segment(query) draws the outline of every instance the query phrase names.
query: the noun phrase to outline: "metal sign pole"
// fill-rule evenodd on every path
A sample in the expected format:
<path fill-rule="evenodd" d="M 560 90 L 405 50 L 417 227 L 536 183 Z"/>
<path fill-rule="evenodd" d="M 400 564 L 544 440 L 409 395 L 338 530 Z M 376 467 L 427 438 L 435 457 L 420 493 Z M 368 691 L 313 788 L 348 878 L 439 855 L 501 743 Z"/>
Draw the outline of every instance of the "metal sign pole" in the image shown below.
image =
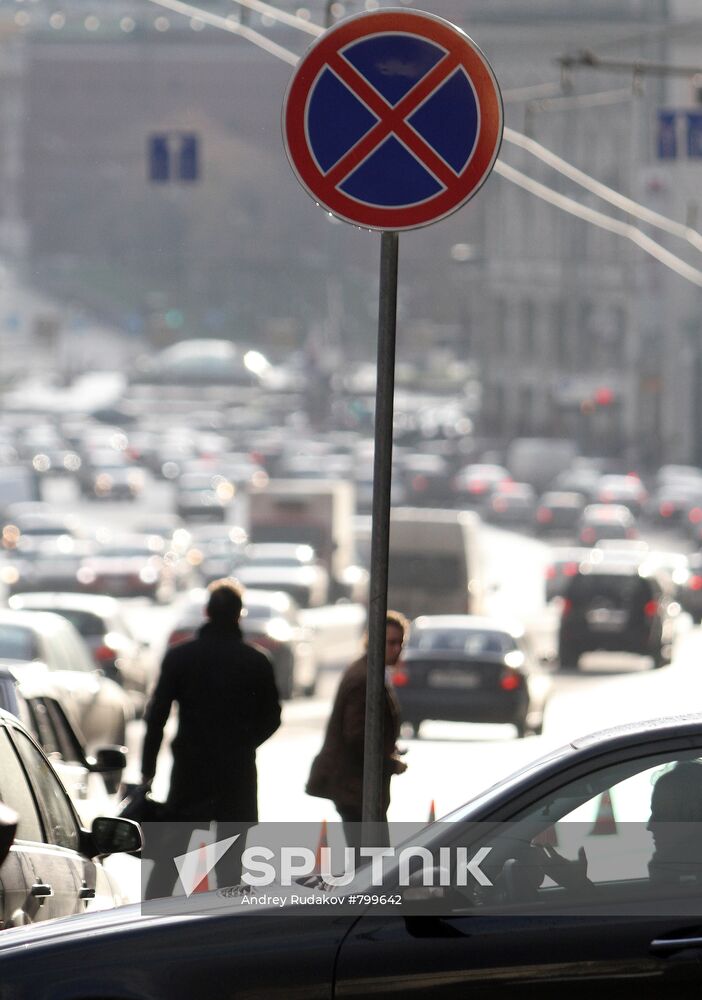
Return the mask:
<path fill-rule="evenodd" d="M 389 552 L 390 502 L 392 463 L 398 255 L 398 232 L 381 232 L 381 245 L 378 346 L 377 351 L 377 371 L 370 586 L 368 623 L 368 659 L 365 728 L 362 819 L 366 824 L 384 821 L 382 794 L 383 782 L 383 730 L 385 702 L 385 646 Z"/>

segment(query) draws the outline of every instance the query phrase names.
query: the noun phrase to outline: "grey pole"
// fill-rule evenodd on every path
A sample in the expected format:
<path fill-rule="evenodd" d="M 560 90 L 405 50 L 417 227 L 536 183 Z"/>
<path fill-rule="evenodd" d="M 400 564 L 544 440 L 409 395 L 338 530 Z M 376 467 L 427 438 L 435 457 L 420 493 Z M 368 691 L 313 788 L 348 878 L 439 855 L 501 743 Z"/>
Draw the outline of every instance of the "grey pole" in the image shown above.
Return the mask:
<path fill-rule="evenodd" d="M 381 822 L 383 818 L 382 788 L 383 770 L 383 728 L 385 701 L 385 645 L 389 551 L 390 499 L 392 464 L 393 423 L 398 257 L 398 233 L 382 232 L 381 239 L 379 317 L 375 427 L 370 586 L 368 622 L 368 663 L 365 726 L 363 794 L 362 816 L 364 824 Z M 373 836 L 364 825 L 364 843 Z"/>

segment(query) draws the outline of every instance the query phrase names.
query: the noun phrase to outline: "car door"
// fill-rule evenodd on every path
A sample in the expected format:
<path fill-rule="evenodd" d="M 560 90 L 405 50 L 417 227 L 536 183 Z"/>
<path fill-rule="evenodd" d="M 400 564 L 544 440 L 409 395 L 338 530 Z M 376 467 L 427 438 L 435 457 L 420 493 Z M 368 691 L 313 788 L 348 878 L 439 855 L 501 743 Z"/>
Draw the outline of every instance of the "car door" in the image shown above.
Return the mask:
<path fill-rule="evenodd" d="M 31 860 L 38 883 L 48 888 L 44 913 L 47 918 L 70 915 L 85 910 L 84 898 L 91 898 L 89 882 L 83 885 L 84 876 L 80 844 L 81 839 L 78 819 L 67 794 L 45 756 L 25 732 L 18 727 L 10 726 L 8 730 L 32 791 L 42 821 L 43 833 L 42 842 L 35 844 L 31 853 Z"/>
<path fill-rule="evenodd" d="M 650 866 L 659 851 L 647 826 L 652 791 L 661 774 L 693 759 L 702 773 L 702 746 L 693 750 L 626 761 L 583 775 L 540 797 L 514 820 L 471 830 L 438 823 L 437 846 L 468 845 L 470 858 L 480 845 L 492 848 L 481 868 L 493 883 L 488 887 L 473 882 L 463 891 L 448 890 L 440 908 L 397 917 L 367 914 L 359 919 L 343 944 L 337 965 L 336 998 L 421 995 L 422 1000 L 453 1000 L 533 996 L 543 1000 L 592 1000 L 593 993 L 621 998 L 693 998 L 702 990 L 702 823 L 686 824 L 696 851 L 689 867 L 680 875 L 680 856 L 673 861 L 675 879 L 656 879 Z M 589 880 L 569 889 L 563 884 L 579 870 L 577 859 L 580 846 L 587 852 Z"/>

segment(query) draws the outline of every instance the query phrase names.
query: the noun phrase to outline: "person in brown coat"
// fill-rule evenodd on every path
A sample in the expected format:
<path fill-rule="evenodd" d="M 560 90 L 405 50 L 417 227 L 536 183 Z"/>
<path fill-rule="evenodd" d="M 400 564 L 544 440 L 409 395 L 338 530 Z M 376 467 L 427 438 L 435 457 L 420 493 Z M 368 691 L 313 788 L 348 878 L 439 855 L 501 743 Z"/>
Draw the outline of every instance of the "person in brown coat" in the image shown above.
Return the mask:
<path fill-rule="evenodd" d="M 320 752 L 313 763 L 307 787 L 308 794 L 329 798 L 333 801 L 344 825 L 345 836 L 349 846 L 358 846 L 360 828 L 355 826 L 362 821 L 362 804 L 367 668 L 367 653 L 347 667 L 340 682 L 327 726 L 324 742 Z M 392 687 L 386 682 L 385 690 L 384 737 L 383 808 L 386 813 L 390 800 L 390 781 L 393 774 L 403 773 L 407 766 L 400 758 L 396 742 L 399 735 L 400 723 L 399 706 Z M 389 667 L 396 665 L 401 653 L 408 623 L 402 614 L 388 610 L 386 623 L 385 665 Z"/>

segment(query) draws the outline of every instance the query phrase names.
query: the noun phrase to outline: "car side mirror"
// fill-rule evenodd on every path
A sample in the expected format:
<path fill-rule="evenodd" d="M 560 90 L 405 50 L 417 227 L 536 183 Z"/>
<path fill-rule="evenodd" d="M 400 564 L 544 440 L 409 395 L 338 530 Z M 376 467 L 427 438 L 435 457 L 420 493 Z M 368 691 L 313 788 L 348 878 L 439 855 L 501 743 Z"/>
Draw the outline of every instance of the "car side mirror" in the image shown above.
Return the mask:
<path fill-rule="evenodd" d="M 19 820 L 18 816 L 12 809 L 0 802 L 0 867 L 6 858 L 14 841 Z"/>
<path fill-rule="evenodd" d="M 123 771 L 127 765 L 126 748 L 122 746 L 112 745 L 97 748 L 94 757 L 87 758 L 87 764 L 90 771 L 100 773 L 118 771 Z"/>
<path fill-rule="evenodd" d="M 140 826 L 134 821 L 117 817 L 98 817 L 93 821 L 91 832 L 95 855 L 105 855 L 124 852 L 129 853 L 142 850 L 142 835 Z"/>

